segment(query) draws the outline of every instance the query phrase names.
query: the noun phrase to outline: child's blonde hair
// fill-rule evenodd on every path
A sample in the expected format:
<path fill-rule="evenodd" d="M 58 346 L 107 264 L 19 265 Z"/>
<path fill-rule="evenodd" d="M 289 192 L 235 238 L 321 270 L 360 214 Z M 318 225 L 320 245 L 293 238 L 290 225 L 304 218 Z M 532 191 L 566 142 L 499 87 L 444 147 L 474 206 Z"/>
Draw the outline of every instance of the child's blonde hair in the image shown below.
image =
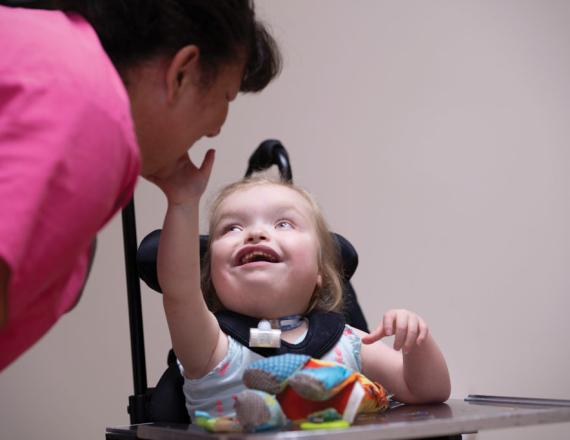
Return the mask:
<path fill-rule="evenodd" d="M 309 204 L 313 213 L 315 228 L 319 243 L 318 266 L 321 277 L 321 283 L 315 288 L 308 307 L 305 313 L 315 310 L 324 311 L 341 311 L 343 304 L 343 294 L 340 273 L 340 254 L 339 249 L 332 236 L 320 209 L 313 197 L 306 191 L 291 183 L 269 179 L 265 177 L 250 177 L 231 184 L 223 188 L 214 200 L 211 206 L 209 228 L 210 232 L 207 249 L 203 261 L 201 287 L 206 301 L 210 309 L 214 312 L 222 310 L 223 306 L 217 295 L 211 276 L 210 251 L 214 229 L 218 221 L 218 211 L 223 201 L 231 194 L 257 186 L 266 185 L 273 185 L 286 187 L 296 192 L 304 198 Z"/>

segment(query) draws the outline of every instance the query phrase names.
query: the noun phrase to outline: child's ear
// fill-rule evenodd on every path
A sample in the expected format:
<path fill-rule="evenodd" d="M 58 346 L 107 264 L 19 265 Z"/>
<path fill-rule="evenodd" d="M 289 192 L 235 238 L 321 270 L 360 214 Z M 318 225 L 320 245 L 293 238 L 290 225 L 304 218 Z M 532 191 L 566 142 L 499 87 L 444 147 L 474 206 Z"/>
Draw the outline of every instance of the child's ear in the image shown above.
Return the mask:
<path fill-rule="evenodd" d="M 167 68 L 166 77 L 167 98 L 169 103 L 174 103 L 179 97 L 183 89 L 189 85 L 195 85 L 199 79 L 200 71 L 200 49 L 194 45 L 189 45 L 181 48 L 172 58 Z"/>
<path fill-rule="evenodd" d="M 316 284 L 317 288 L 321 288 L 323 283 L 322 275 L 318 273 L 317 280 Z"/>

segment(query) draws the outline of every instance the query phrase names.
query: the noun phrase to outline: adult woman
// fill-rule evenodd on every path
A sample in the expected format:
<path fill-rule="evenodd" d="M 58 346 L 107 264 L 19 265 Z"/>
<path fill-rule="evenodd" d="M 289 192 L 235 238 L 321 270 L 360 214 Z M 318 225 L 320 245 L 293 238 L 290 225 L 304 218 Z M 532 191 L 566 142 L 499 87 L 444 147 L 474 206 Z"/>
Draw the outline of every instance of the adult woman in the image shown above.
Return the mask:
<path fill-rule="evenodd" d="M 251 0 L 70 0 L 59 2 L 31 2 L 35 5 L 59 10 L 22 9 L 0 6 L 0 39 L 3 50 L 0 67 L 0 272 L 0 371 L 44 334 L 58 319 L 76 303 L 85 281 L 94 251 L 94 238 L 97 232 L 131 197 L 137 174 L 151 180 L 169 173 L 174 165 L 199 138 L 218 134 L 225 120 L 230 102 L 239 92 L 260 91 L 275 77 L 279 69 L 279 56 L 273 40 L 256 18 Z"/>

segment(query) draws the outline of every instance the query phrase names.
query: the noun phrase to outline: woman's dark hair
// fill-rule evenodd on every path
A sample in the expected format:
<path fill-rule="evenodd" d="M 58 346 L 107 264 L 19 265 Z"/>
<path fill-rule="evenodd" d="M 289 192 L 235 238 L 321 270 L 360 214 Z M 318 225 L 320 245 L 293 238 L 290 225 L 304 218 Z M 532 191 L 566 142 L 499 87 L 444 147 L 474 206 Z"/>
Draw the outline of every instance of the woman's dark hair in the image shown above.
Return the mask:
<path fill-rule="evenodd" d="M 81 14 L 95 29 L 105 50 L 120 73 L 156 56 L 173 55 L 186 44 L 199 46 L 203 78 L 206 84 L 215 78 L 220 68 L 229 63 L 245 60 L 245 67 L 240 91 L 253 92 L 261 90 L 278 74 L 281 66 L 281 59 L 276 43 L 262 23 L 256 20 L 253 0 L 49 0 L 29 1 L 5 0 L 0 3 L 21 6 L 57 9 Z"/>

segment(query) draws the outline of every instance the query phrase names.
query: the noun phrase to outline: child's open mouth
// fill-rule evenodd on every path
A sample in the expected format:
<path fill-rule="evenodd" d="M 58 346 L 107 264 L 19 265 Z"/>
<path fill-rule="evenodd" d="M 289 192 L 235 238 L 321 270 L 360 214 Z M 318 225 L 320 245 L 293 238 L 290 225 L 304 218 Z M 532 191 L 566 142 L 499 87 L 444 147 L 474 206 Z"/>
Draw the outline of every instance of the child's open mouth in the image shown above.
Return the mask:
<path fill-rule="evenodd" d="M 265 246 L 250 246 L 241 250 L 238 254 L 236 260 L 236 265 L 240 266 L 252 263 L 262 262 L 273 263 L 277 263 L 281 261 L 281 260 L 278 254 L 270 248 Z"/>

